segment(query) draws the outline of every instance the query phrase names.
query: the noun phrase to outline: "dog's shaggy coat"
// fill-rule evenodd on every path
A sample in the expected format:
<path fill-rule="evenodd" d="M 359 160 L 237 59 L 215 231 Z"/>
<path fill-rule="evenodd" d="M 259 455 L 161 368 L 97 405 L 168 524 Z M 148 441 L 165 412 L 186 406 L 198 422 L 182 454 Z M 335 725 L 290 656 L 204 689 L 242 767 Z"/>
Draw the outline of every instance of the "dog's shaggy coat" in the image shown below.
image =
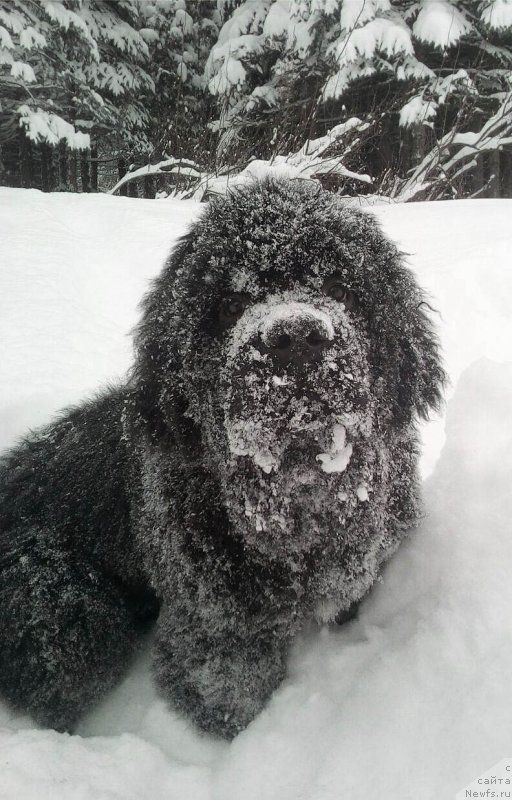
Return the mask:
<path fill-rule="evenodd" d="M 334 196 L 310 184 L 265 181 L 213 201 L 176 248 L 145 301 L 143 317 L 136 338 L 136 364 L 128 384 L 70 412 L 26 440 L 3 459 L 0 480 L 0 691 L 12 705 L 59 729 L 67 729 L 119 679 L 142 631 L 158 617 L 154 653 L 154 677 L 163 694 L 202 728 L 229 737 L 248 725 L 283 678 L 287 651 L 295 633 L 308 618 L 326 621 L 344 617 L 375 581 L 380 567 L 418 517 L 416 418 L 439 404 L 443 373 L 422 294 L 397 251 L 370 216 L 346 207 Z"/>

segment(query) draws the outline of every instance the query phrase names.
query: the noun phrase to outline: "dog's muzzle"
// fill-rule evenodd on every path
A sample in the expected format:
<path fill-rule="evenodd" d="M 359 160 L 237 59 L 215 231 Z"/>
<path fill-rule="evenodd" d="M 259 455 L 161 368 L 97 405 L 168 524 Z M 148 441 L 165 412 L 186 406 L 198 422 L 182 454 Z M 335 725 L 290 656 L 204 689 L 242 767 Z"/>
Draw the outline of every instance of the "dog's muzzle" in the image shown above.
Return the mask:
<path fill-rule="evenodd" d="M 268 316 L 261 324 L 255 347 L 263 354 L 269 354 L 276 366 L 285 367 L 292 366 L 301 367 L 307 364 L 320 361 L 326 349 L 334 342 L 334 330 L 332 322 L 328 314 L 303 303 L 282 303 L 272 307 Z"/>
<path fill-rule="evenodd" d="M 227 353 L 221 388 L 223 400 L 223 421 L 231 457 L 247 457 L 265 474 L 277 474 L 280 469 L 293 471 L 298 462 L 302 481 L 306 475 L 341 473 L 346 469 L 352 454 L 352 442 L 368 422 L 368 369 L 365 354 L 365 340 L 351 324 L 343 309 L 294 300 L 285 302 L 281 299 L 249 308 L 234 330 Z"/>

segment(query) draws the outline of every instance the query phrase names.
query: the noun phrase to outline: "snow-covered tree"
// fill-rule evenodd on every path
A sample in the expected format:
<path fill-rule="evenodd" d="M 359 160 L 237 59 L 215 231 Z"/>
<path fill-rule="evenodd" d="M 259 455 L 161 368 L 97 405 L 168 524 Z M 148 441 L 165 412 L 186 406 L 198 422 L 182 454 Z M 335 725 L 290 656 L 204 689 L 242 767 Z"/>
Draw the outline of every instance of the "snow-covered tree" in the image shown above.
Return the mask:
<path fill-rule="evenodd" d="M 137 0 L 37 0 L 0 0 L 0 141 L 3 159 L 10 140 L 23 143 L 24 136 L 31 143 L 54 146 L 61 143 L 72 149 L 82 149 L 106 140 L 128 143 L 133 147 L 148 148 L 149 144 L 145 132 L 149 118 L 142 97 L 154 89 L 154 83 L 145 66 L 149 58 L 149 48 L 140 24 L 140 12 Z"/>
<path fill-rule="evenodd" d="M 21 168 L 39 158 L 41 171 L 65 173 L 66 151 L 99 147 L 100 161 L 111 158 L 110 186 L 115 183 L 118 157 L 122 157 L 125 170 L 142 175 L 151 196 L 156 181 L 166 183 L 162 171 L 152 169 L 160 162 L 172 165 L 173 182 L 180 183 L 181 165 L 192 163 L 200 175 L 226 168 L 243 169 L 253 157 L 268 161 L 291 154 L 303 169 L 311 141 L 329 143 L 322 156 L 331 167 L 319 172 L 324 183 L 359 193 L 359 174 L 371 177 L 366 189 L 408 198 L 421 189 L 423 196 L 470 193 L 495 185 L 505 165 L 512 176 L 509 135 L 512 62 L 512 0 L 172 0 L 0 0 L 0 162 Z M 80 156 L 84 185 L 88 184 L 86 157 Z M 121 184 L 134 192 L 136 181 Z"/>
<path fill-rule="evenodd" d="M 205 72 L 210 92 L 217 97 L 220 114 L 216 124 L 220 132 L 220 154 L 227 160 L 244 159 L 251 153 L 268 156 L 293 150 L 306 139 L 325 133 L 327 129 L 356 115 L 368 123 L 358 150 L 353 148 L 353 161 L 349 166 L 359 171 L 369 171 L 391 191 L 390 177 L 424 158 L 427 151 L 446 135 L 478 130 L 506 104 L 511 87 L 512 45 L 512 0 L 405 0 L 399 3 L 388 0 L 246 0 L 231 8 L 209 57 Z M 505 144 L 504 133 L 494 141 L 496 149 Z"/>
<path fill-rule="evenodd" d="M 146 28 L 141 32 L 147 36 L 150 53 L 149 71 L 155 82 L 155 92 L 150 101 L 152 156 L 153 161 L 166 157 L 208 158 L 212 135 L 208 128 L 211 100 L 205 89 L 204 68 L 210 50 L 218 35 L 220 18 L 216 3 L 209 0 L 147 0 L 140 3 L 140 11 Z"/>

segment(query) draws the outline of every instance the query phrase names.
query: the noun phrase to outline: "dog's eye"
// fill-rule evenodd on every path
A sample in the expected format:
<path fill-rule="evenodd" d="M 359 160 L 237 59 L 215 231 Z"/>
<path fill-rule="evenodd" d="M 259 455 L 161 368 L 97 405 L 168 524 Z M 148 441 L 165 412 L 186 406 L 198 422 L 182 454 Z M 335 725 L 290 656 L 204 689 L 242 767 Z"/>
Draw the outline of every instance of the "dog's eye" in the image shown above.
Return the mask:
<path fill-rule="evenodd" d="M 353 291 L 347 288 L 340 279 L 333 277 L 328 279 L 324 282 L 323 289 L 324 294 L 340 303 L 344 304 L 346 309 L 350 310 L 356 305 L 356 297 Z"/>
<path fill-rule="evenodd" d="M 250 296 L 243 294 L 233 294 L 226 298 L 222 304 L 220 311 L 220 320 L 225 324 L 231 324 L 241 317 L 250 302 Z"/>

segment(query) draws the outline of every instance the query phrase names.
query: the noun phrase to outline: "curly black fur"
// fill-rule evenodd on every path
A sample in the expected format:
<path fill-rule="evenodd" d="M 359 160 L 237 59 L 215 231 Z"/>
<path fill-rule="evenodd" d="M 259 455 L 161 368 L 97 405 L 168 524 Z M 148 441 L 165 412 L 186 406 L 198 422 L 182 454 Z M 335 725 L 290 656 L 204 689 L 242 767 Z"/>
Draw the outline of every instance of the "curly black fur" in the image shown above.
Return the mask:
<path fill-rule="evenodd" d="M 249 723 L 282 680 L 289 643 L 304 620 L 345 618 L 373 583 L 381 565 L 418 518 L 416 418 L 438 406 L 444 376 L 423 296 L 397 251 L 370 216 L 343 206 L 336 197 L 304 183 L 265 181 L 215 200 L 174 250 L 146 300 L 137 335 L 135 368 L 129 384 L 73 411 L 26 440 L 3 459 L 0 478 L 0 691 L 9 702 L 46 724 L 65 730 L 118 680 L 142 632 L 158 616 L 154 661 L 155 679 L 163 694 L 205 729 L 231 737 Z"/>

